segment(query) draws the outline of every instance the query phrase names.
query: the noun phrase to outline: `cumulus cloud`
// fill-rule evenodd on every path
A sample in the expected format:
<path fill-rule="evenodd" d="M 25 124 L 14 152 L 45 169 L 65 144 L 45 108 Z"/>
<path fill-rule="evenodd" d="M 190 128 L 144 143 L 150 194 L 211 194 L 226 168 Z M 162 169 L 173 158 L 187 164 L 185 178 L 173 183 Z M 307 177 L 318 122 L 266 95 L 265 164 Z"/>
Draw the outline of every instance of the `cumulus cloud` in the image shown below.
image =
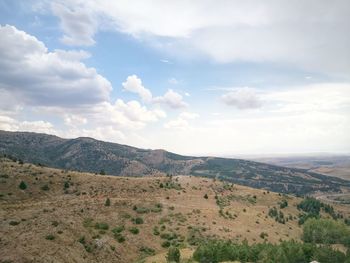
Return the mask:
<path fill-rule="evenodd" d="M 162 104 L 166 105 L 171 108 L 176 109 L 182 108 L 187 106 L 187 105 L 183 100 L 183 99 L 182 95 L 170 89 L 162 96 L 153 97 L 153 96 L 150 90 L 144 87 L 140 78 L 135 75 L 130 75 L 132 76 L 128 76 L 126 81 L 122 83 L 124 90 L 137 94 L 144 102 L 149 103 Z"/>
<path fill-rule="evenodd" d="M 72 126 L 74 127 L 87 124 L 87 119 L 81 116 L 77 115 L 69 114 L 64 117 L 64 123 L 68 126 Z"/>
<path fill-rule="evenodd" d="M 99 138 L 106 138 L 102 136 L 103 131 L 97 127 L 111 127 L 106 134 L 119 138 L 123 137 L 122 133 L 141 129 L 149 123 L 153 123 L 166 117 L 166 113 L 155 105 L 147 107 L 135 100 L 125 102 L 121 99 L 110 100 L 110 95 L 112 87 L 109 81 L 97 73 L 95 69 L 87 67 L 82 61 L 91 55 L 84 51 L 70 50 L 57 50 L 50 52 L 43 43 L 33 36 L 12 26 L 0 26 L 0 85 L 0 129 L 11 130 L 21 130 L 51 133 L 69 137 L 69 133 L 65 133 L 67 128 L 72 134 L 94 134 Z M 151 92 L 143 87 L 140 79 L 133 75 L 128 78 L 123 84 L 124 89 L 138 94 L 146 102 L 153 103 L 153 98 Z M 42 120 L 43 115 L 49 119 L 61 119 L 66 128 L 59 131 L 54 129 L 53 124 Z M 27 119 L 23 111 L 30 113 L 32 119 L 36 116 L 38 121 L 18 121 Z"/>
<path fill-rule="evenodd" d="M 10 117 L 6 116 L 1 116 L 0 114 L 0 130 L 14 131 L 21 130 L 21 131 L 36 132 L 41 133 L 56 134 L 56 130 L 55 130 L 53 125 L 49 122 L 43 121 L 42 120 L 38 121 L 18 121 Z"/>
<path fill-rule="evenodd" d="M 176 92 L 171 89 L 169 89 L 163 96 L 155 97 L 153 101 L 156 103 L 166 104 L 168 106 L 174 109 L 177 109 L 186 107 L 187 105 L 183 100 L 183 99 L 182 95 Z"/>
<path fill-rule="evenodd" d="M 124 102 L 123 100 L 117 99 L 115 103 L 104 102 L 94 106 L 89 114 L 90 119 L 92 120 L 97 124 L 103 124 L 105 125 L 112 124 L 120 129 L 124 129 L 135 130 L 143 128 L 147 123 L 155 122 L 161 119 L 166 117 L 166 113 L 159 109 L 147 109 L 147 107 L 141 105 L 139 102 L 135 101 Z"/>
<path fill-rule="evenodd" d="M 184 130 L 189 128 L 190 126 L 189 120 L 191 120 L 195 119 L 199 117 L 199 114 L 190 112 L 183 112 L 179 114 L 179 116 L 175 119 L 170 121 L 164 124 L 164 127 L 167 129 L 171 129 Z"/>
<path fill-rule="evenodd" d="M 34 37 L 12 26 L 7 25 L 5 26 L 0 26 L 0 36 L 2 41 L 0 43 L 0 90 L 6 91 L 19 101 L 23 103 L 35 105 L 64 106 L 75 107 L 81 105 L 95 104 L 99 102 L 108 100 L 112 87 L 109 81 L 97 73 L 95 69 L 87 67 L 81 60 L 88 56 L 87 52 L 79 51 L 66 51 L 60 50 L 49 52 L 43 43 Z"/>
<path fill-rule="evenodd" d="M 339 73 L 348 75 L 350 68 L 350 39 L 348 35 L 350 20 L 348 13 L 350 3 L 346 0 L 326 1 L 328 0 L 292 1 L 285 0 L 264 2 L 251 0 L 245 1 L 197 1 L 168 1 L 156 0 L 151 4 L 144 1 L 114 1 L 102 0 L 97 2 L 90 0 L 82 1 L 74 0 L 59 0 L 63 5 L 70 7 L 71 13 L 84 14 L 82 21 L 92 20 L 99 24 L 103 24 L 105 29 L 114 30 L 132 35 L 138 39 L 158 41 L 156 47 L 166 50 L 170 56 L 180 54 L 191 56 L 195 53 L 207 56 L 218 62 L 223 63 L 242 61 L 283 63 L 307 70 L 329 73 Z M 69 22 L 71 17 L 56 12 L 62 21 L 67 20 L 62 26 L 64 33 L 71 31 L 72 35 L 80 36 L 80 32 L 88 31 L 87 35 L 92 39 L 94 32 L 85 28 L 94 28 L 90 22 L 83 22 L 81 30 L 76 30 L 77 26 Z M 101 20 L 100 16 L 108 19 Z"/>
<path fill-rule="evenodd" d="M 144 87 L 140 78 L 139 78 L 135 75 L 130 75 L 132 76 L 128 76 L 126 81 L 122 83 L 123 88 L 127 91 L 138 94 L 143 101 L 148 103 L 152 101 L 152 94 L 150 90 Z"/>
<path fill-rule="evenodd" d="M 133 121 L 152 122 L 157 121 L 158 119 L 166 117 L 166 113 L 159 109 L 149 110 L 148 111 L 146 107 L 141 105 L 138 101 L 130 101 L 126 103 L 122 100 L 118 99 L 115 104 L 116 111 L 117 110 L 123 112 L 128 118 L 128 119 Z"/>
<path fill-rule="evenodd" d="M 80 9 L 76 6 L 73 10 L 64 5 L 57 3 L 52 3 L 51 7 L 54 15 L 60 18 L 60 22 L 62 30 L 66 34 L 60 39 L 64 44 L 74 46 L 89 46 L 95 44 L 93 37 L 96 31 L 97 23 L 95 19 L 94 20 L 93 15 L 85 13 L 86 10 Z"/>
<path fill-rule="evenodd" d="M 238 88 L 233 91 L 231 91 L 221 96 L 221 100 L 226 104 L 230 106 L 232 106 L 242 110 L 249 109 L 254 109 L 259 108 L 263 105 L 259 97 L 254 89 L 249 88 L 245 87 L 246 88 Z"/>

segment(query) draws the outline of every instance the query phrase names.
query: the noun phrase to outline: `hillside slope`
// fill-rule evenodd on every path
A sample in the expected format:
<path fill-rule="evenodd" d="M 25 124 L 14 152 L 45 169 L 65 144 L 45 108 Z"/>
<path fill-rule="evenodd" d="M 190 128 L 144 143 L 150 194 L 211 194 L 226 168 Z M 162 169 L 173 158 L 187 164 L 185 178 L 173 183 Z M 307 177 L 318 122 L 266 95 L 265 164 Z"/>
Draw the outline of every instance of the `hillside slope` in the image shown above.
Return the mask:
<path fill-rule="evenodd" d="M 328 192 L 339 192 L 343 188 L 350 188 L 350 181 L 334 178 L 297 168 L 287 168 L 246 160 L 210 157 L 198 157 L 182 156 L 162 150 L 146 150 L 119 144 L 100 141 L 90 138 L 64 139 L 51 135 L 22 132 L 12 132 L 0 131 L 0 153 L 10 155 L 28 162 L 63 169 L 98 173 L 102 170 L 111 175 L 136 176 L 157 175 L 164 173 L 175 175 L 193 175 L 214 178 L 220 178 L 239 184 L 286 193 L 304 194 L 317 191 Z"/>
<path fill-rule="evenodd" d="M 246 239 L 250 243 L 269 241 L 273 243 L 291 239 L 300 240 L 302 230 L 298 224 L 298 216 L 301 212 L 295 207 L 302 199 L 294 197 L 205 178 L 189 176 L 164 177 L 125 177 L 105 176 L 40 167 L 30 164 L 21 164 L 0 158 L 0 259 L 6 262 L 134 262 L 147 256 L 165 252 L 170 244 L 193 250 L 200 241 L 210 238 L 233 239 L 239 241 Z M 274 207 L 283 214 L 285 222 L 277 222 L 268 212 Z M 335 205 L 335 209 L 347 219 L 350 215 L 349 207 Z M 287 201 L 288 205 L 280 209 L 280 204 Z"/>

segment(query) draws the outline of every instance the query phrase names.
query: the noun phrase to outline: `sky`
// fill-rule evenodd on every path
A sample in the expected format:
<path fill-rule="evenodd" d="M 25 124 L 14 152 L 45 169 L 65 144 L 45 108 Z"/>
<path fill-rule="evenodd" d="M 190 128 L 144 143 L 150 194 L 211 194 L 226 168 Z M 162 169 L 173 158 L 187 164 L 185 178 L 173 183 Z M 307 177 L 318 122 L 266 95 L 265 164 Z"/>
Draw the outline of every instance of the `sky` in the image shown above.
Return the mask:
<path fill-rule="evenodd" d="M 221 156 L 320 153 L 350 153 L 350 0 L 313 0 L 305 1 L 289 0 L 253 1 L 219 0 L 116 0 L 0 0 L 0 130 L 28 131 L 52 134 L 65 138 L 88 137 L 144 148 L 163 149 L 186 155 L 214 155 Z"/>

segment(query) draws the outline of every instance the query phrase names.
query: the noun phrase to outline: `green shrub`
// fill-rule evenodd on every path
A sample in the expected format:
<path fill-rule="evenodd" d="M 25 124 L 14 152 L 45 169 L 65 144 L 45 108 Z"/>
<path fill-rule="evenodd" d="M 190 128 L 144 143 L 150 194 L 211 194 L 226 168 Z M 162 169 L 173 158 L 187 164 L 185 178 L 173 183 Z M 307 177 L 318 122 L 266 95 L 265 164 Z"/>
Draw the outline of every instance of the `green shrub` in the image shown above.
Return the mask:
<path fill-rule="evenodd" d="M 42 186 L 41 189 L 41 190 L 46 191 L 50 190 L 48 185 L 46 184 Z"/>
<path fill-rule="evenodd" d="M 160 234 L 159 230 L 157 226 L 156 225 L 153 229 L 153 234 L 155 235 L 159 235 Z"/>
<path fill-rule="evenodd" d="M 114 237 L 119 243 L 123 243 L 126 239 L 125 238 L 122 234 L 118 233 L 117 232 L 114 236 Z"/>
<path fill-rule="evenodd" d="M 118 226 L 114 228 L 113 227 L 112 231 L 114 234 L 123 232 L 125 228 L 124 226 Z"/>
<path fill-rule="evenodd" d="M 93 219 L 91 218 L 85 218 L 83 222 L 83 226 L 87 228 L 88 227 L 92 227 L 93 225 Z"/>
<path fill-rule="evenodd" d="M 174 262 L 179 263 L 180 261 L 180 252 L 178 248 L 174 247 L 170 247 L 168 250 L 166 258 L 167 260 L 167 262 Z"/>
<path fill-rule="evenodd" d="M 130 227 L 129 230 L 129 232 L 136 235 L 137 234 L 139 234 L 139 229 L 135 227 Z"/>
<path fill-rule="evenodd" d="M 109 229 L 109 225 L 106 223 L 102 223 L 104 222 L 100 223 L 96 223 L 95 225 L 95 228 L 101 230 L 108 230 Z"/>
<path fill-rule="evenodd" d="M 51 234 L 50 234 L 46 236 L 45 239 L 50 240 L 54 240 L 55 238 L 55 236 Z"/>
<path fill-rule="evenodd" d="M 161 246 L 164 248 L 167 248 L 171 246 L 169 245 L 171 245 L 169 241 L 165 240 L 167 241 L 162 242 Z"/>
<path fill-rule="evenodd" d="M 260 238 L 265 239 L 265 237 L 268 237 L 268 234 L 265 232 L 261 232 L 260 234 Z"/>
<path fill-rule="evenodd" d="M 67 181 L 65 181 L 64 184 L 64 190 L 68 189 L 70 186 L 69 182 Z"/>
<path fill-rule="evenodd" d="M 19 185 L 19 187 L 22 191 L 23 190 L 27 189 L 27 186 L 25 182 L 23 181 L 21 181 Z"/>
<path fill-rule="evenodd" d="M 324 244 L 333 244 L 340 243 L 350 247 L 350 228 L 342 222 L 329 219 L 310 219 L 305 222 L 303 229 L 303 240 L 306 242 Z"/>
<path fill-rule="evenodd" d="M 193 255 L 193 258 L 200 263 L 214 263 L 228 261 L 253 262 L 272 263 L 272 262 L 287 263 L 292 263 L 311 262 L 313 259 L 323 263 L 329 263 L 334 262 L 341 263 L 345 263 L 345 255 L 341 252 L 335 250 L 330 247 L 320 246 L 305 243 L 305 244 L 293 241 L 284 241 L 277 245 L 269 243 L 264 243 L 248 245 L 248 243 L 244 242 L 240 244 L 229 241 L 215 240 L 210 240 L 199 245 Z"/>
<path fill-rule="evenodd" d="M 288 201 L 284 199 L 285 200 L 283 200 L 278 204 L 280 204 L 280 208 L 282 209 L 288 206 Z"/>
<path fill-rule="evenodd" d="M 143 246 L 138 250 L 141 252 L 146 255 L 150 256 L 155 255 L 155 250 L 152 248 L 147 247 Z"/>
<path fill-rule="evenodd" d="M 8 223 L 12 226 L 15 226 L 19 224 L 21 222 L 15 221 L 11 221 Z"/>
<path fill-rule="evenodd" d="M 320 201 L 316 199 L 311 197 L 307 197 L 297 205 L 297 208 L 304 211 L 305 212 L 317 215 L 319 214 L 321 207 L 321 203 Z"/>
<path fill-rule="evenodd" d="M 138 218 L 135 218 L 132 220 L 134 224 L 143 224 L 144 222 L 142 218 L 140 217 L 136 217 Z"/>
<path fill-rule="evenodd" d="M 105 202 L 105 206 L 110 206 L 111 204 L 110 198 L 107 198 Z"/>
<path fill-rule="evenodd" d="M 204 196 L 205 199 L 208 199 L 208 195 L 206 193 Z"/>
<path fill-rule="evenodd" d="M 142 214 L 151 212 L 150 211 L 150 209 L 145 207 L 136 207 L 135 205 L 136 209 L 134 209 L 137 213 Z"/>

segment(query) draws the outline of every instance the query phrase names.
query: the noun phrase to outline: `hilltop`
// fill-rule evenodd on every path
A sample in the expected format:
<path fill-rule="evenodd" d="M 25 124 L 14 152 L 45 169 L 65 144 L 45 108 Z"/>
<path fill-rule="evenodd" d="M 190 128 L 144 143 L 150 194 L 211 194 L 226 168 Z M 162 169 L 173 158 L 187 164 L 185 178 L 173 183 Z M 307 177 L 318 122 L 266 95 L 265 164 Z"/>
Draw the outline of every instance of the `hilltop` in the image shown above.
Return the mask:
<path fill-rule="evenodd" d="M 0 245 L 0 258 L 5 262 L 133 262 L 154 255 L 149 262 L 163 262 L 168 246 L 174 245 L 184 249 L 184 253 L 190 253 L 203 240 L 214 238 L 229 239 L 240 241 L 246 240 L 250 243 L 272 242 L 277 243 L 283 240 L 300 240 L 302 231 L 298 223 L 300 212 L 296 206 L 302 199 L 293 196 L 266 191 L 212 179 L 190 176 L 126 177 L 107 176 L 42 167 L 26 163 L 22 164 L 2 158 L 0 162 L 0 229 L 1 234 Z M 345 218 L 349 218 L 350 210 L 348 206 L 334 205 L 335 210 Z M 271 210 L 276 210 L 279 216 L 275 217 Z"/>
<path fill-rule="evenodd" d="M 62 169 L 96 173 L 104 172 L 111 175 L 124 176 L 157 176 L 166 174 L 175 175 L 191 175 L 212 178 L 223 179 L 227 181 L 247 186 L 285 193 L 302 194 L 309 194 L 317 191 L 322 192 L 339 192 L 350 187 L 350 181 L 324 175 L 297 168 L 289 168 L 247 160 L 211 157 L 198 157 L 184 156 L 162 150 L 154 150 L 142 149 L 120 144 L 101 141 L 89 138 L 64 139 L 52 135 L 24 132 L 14 132 L 0 131 L 0 153 L 31 163 Z"/>

